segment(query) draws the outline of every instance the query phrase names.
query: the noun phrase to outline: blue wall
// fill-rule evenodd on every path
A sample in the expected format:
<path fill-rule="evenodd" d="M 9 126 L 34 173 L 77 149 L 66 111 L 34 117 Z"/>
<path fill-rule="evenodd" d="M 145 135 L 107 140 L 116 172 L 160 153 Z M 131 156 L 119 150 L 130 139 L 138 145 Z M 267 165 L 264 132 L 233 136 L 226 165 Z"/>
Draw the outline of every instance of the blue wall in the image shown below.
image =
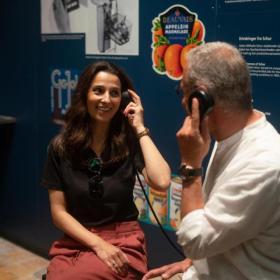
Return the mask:
<path fill-rule="evenodd" d="M 41 188 L 39 184 L 43 164 L 49 139 L 59 131 L 60 127 L 52 122 L 50 108 L 50 74 L 53 68 L 70 69 L 77 72 L 99 57 L 85 57 L 85 38 L 65 41 L 57 40 L 42 41 L 40 22 L 40 1 L 26 1 L 14 0 L 1 3 L 1 27 L 0 114 L 16 117 L 16 126 L 0 126 L 1 147 L 0 210 L 0 234 L 46 257 L 51 242 L 60 234 L 53 226 L 50 218 L 47 191 Z M 278 0 L 254 2 L 248 0 L 230 5 L 228 0 L 190 0 L 180 2 L 199 15 L 206 28 L 205 41 L 223 40 L 248 49 L 245 57 L 252 65 L 254 89 L 254 101 L 257 108 L 267 113 L 270 120 L 279 130 L 280 126 L 279 97 L 278 93 L 280 66 L 280 36 L 277 29 L 280 25 L 280 5 Z M 180 106 L 180 102 L 174 94 L 175 81 L 164 75 L 159 75 L 151 68 L 151 36 L 152 20 L 169 7 L 178 2 L 154 0 L 155 1 L 139 1 L 139 56 L 129 56 L 125 59 L 111 59 L 127 70 L 132 78 L 144 104 L 146 125 L 150 128 L 155 142 L 176 173 L 179 157 L 175 135 L 185 114 Z M 145 231 L 149 233 L 148 242 L 150 253 L 150 267 L 157 266 L 181 258 L 165 240 L 156 226 L 143 224 Z M 273 54 L 250 53 L 250 42 L 256 45 L 255 37 L 262 45 L 267 38 L 272 38 L 267 42 L 274 47 Z M 262 75 L 261 70 L 267 71 L 271 68 L 274 74 Z M 169 231 L 171 239 L 176 240 L 174 233 Z M 262 67 L 257 67 L 257 63 L 263 63 Z M 165 254 L 160 254 L 164 250 Z"/>

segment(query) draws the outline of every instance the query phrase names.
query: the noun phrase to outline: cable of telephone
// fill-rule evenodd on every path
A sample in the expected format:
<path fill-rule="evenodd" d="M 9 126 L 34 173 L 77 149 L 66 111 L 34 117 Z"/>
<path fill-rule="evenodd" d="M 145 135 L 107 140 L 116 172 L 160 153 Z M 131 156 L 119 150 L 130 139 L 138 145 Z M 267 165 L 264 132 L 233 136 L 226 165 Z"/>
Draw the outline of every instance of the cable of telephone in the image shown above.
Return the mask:
<path fill-rule="evenodd" d="M 165 231 L 156 214 L 150 202 L 146 192 L 142 183 L 139 176 L 138 172 L 136 172 L 136 174 L 137 178 L 142 190 L 144 195 L 151 210 L 157 223 L 163 234 L 173 248 L 181 257 L 185 258 L 185 256 L 178 248 L 173 242 L 170 238 Z"/>

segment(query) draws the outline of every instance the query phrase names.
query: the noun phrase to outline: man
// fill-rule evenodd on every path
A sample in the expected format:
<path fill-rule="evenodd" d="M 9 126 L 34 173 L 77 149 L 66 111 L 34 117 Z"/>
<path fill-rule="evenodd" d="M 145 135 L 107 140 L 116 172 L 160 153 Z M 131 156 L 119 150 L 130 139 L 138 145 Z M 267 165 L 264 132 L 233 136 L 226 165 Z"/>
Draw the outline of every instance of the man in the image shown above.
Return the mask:
<path fill-rule="evenodd" d="M 265 115 L 252 107 L 251 85 L 249 71 L 246 63 L 236 48 L 226 43 L 218 42 L 211 42 L 193 49 L 188 55 L 181 86 L 184 93 L 182 104 L 190 112 L 188 106 L 188 100 L 191 93 L 196 90 L 201 90 L 213 97 L 215 105 L 206 118 L 200 121 L 198 99 L 192 99 L 192 112 L 185 120 L 177 135 L 180 150 L 182 166 L 181 170 L 183 181 L 181 208 L 182 221 L 177 233 L 178 241 L 188 258 L 181 262 L 169 265 L 150 271 L 143 279 L 150 279 L 155 276 L 162 276 L 156 279 L 174 279 L 168 277 L 175 276 L 185 280 L 194 279 L 234 280 L 251 279 L 280 279 L 280 136 L 273 127 L 266 119 Z M 210 134 L 216 141 L 210 159 L 202 188 L 201 168 L 203 160 L 209 151 L 210 143 Z"/>

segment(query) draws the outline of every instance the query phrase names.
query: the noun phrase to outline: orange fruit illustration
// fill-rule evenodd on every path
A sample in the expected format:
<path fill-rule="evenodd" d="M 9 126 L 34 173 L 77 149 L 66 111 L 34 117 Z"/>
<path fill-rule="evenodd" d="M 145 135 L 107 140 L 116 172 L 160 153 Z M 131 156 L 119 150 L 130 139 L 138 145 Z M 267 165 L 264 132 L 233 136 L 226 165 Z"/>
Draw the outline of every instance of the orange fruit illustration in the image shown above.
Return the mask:
<path fill-rule="evenodd" d="M 161 36 L 163 36 L 163 32 L 162 28 L 159 29 L 154 31 L 153 34 L 153 41 L 154 43 L 158 42 L 158 38 Z"/>
<path fill-rule="evenodd" d="M 189 44 L 184 47 L 183 48 L 180 55 L 180 59 L 181 67 L 184 69 L 187 63 L 187 53 L 192 49 L 196 47 L 197 45 L 193 43 Z"/>
<path fill-rule="evenodd" d="M 160 20 L 158 19 L 156 19 L 155 21 L 154 19 L 152 32 L 153 38 L 153 43 L 157 43 L 159 39 L 160 36 L 163 36 L 163 30 L 161 26 Z"/>
<path fill-rule="evenodd" d="M 166 71 L 171 77 L 178 78 L 182 75 L 182 67 L 180 61 L 180 56 L 183 46 L 179 44 L 172 44 L 174 45 L 170 45 L 166 50 L 164 56 L 164 62 L 166 70 Z"/>
<path fill-rule="evenodd" d="M 168 46 L 169 45 L 163 45 L 156 47 L 153 51 L 153 62 L 155 67 L 160 71 L 165 71 L 163 61 L 164 54 Z"/>
<path fill-rule="evenodd" d="M 201 21 L 199 20 L 195 20 L 193 27 L 193 28 L 192 32 L 191 37 L 197 40 L 197 41 L 201 41 L 203 39 L 204 35 L 204 27 Z"/>

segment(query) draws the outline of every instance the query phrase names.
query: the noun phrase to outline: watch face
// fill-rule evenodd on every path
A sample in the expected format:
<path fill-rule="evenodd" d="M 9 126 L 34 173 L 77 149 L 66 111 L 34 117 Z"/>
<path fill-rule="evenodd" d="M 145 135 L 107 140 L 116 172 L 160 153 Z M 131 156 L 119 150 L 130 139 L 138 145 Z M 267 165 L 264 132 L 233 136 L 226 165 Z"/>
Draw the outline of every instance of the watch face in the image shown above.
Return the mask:
<path fill-rule="evenodd" d="M 202 168 L 194 168 L 190 166 L 186 165 L 182 165 L 180 168 L 180 174 L 182 178 L 183 179 L 195 177 L 201 176 L 202 174 Z"/>

